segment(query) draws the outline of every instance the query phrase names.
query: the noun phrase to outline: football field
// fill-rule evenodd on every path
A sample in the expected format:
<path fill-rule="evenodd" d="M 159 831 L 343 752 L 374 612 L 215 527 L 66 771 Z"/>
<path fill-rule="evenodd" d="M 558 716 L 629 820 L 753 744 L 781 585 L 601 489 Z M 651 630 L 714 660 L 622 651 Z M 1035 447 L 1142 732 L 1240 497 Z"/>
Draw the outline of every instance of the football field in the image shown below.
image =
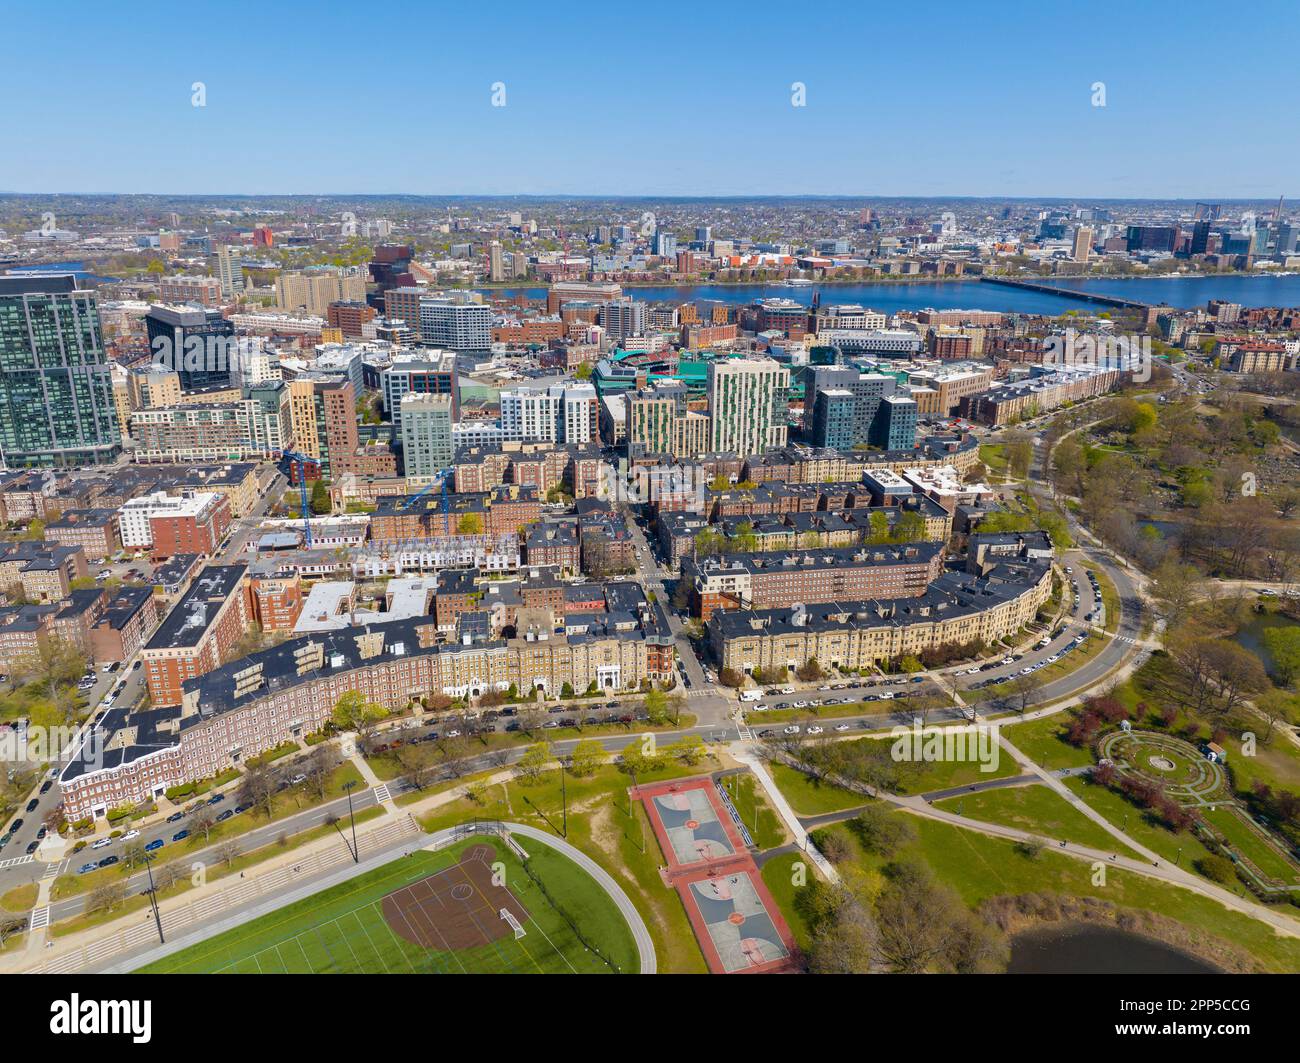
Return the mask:
<path fill-rule="evenodd" d="M 630 929 L 608 895 L 584 872 L 564 856 L 539 843 L 530 845 L 528 867 L 498 838 L 481 835 L 434 853 L 422 850 L 192 946 L 141 969 L 145 973 L 304 973 L 611 973 L 637 970 L 637 953 Z"/>

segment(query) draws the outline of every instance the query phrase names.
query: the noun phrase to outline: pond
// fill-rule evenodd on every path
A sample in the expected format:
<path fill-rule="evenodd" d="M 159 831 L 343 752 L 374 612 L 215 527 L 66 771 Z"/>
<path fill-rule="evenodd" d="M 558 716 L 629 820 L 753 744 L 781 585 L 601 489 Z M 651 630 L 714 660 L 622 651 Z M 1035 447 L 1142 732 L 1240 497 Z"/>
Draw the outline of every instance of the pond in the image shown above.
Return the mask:
<path fill-rule="evenodd" d="M 1051 924 L 1017 934 L 1012 938 L 1011 957 L 1007 972 L 1017 974 L 1175 974 L 1218 973 L 1218 969 L 1209 963 L 1173 947 L 1146 937 L 1111 927 L 1082 923 Z"/>
<path fill-rule="evenodd" d="M 1271 628 L 1300 626 L 1295 621 L 1276 613 L 1260 613 L 1254 615 L 1249 623 L 1238 631 L 1234 637 L 1234 641 L 1259 657 L 1271 674 L 1275 665 L 1264 641 L 1264 632 Z"/>

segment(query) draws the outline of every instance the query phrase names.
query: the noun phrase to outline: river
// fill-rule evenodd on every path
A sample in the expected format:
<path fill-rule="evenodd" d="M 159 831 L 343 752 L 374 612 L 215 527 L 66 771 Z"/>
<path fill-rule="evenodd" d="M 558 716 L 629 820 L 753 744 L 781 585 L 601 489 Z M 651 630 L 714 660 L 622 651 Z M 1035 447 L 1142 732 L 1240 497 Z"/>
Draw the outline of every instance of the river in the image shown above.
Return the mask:
<path fill-rule="evenodd" d="M 977 309 L 1004 312 L 1057 315 L 1073 309 L 1096 313 L 1107 307 L 1062 296 L 970 280 L 858 283 L 786 287 L 779 284 L 749 284 L 628 287 L 626 292 L 636 298 L 653 302 L 715 301 L 732 304 L 746 304 L 761 298 L 782 297 L 810 306 L 814 292 L 820 292 L 822 304 L 856 303 L 887 313 L 930 308 L 947 309 Z M 1248 306 L 1300 306 L 1300 274 L 1290 276 L 1234 275 L 1180 278 L 1096 279 L 1049 279 L 1044 283 L 1184 308 L 1204 305 L 1209 299 L 1220 299 Z M 532 299 L 545 299 L 545 287 L 485 289 L 485 293 L 497 296 L 523 294 Z"/>
<path fill-rule="evenodd" d="M 1014 935 L 1007 974 L 1178 974 L 1217 973 L 1217 968 L 1198 958 L 1158 941 L 1111 927 L 1084 923 L 1050 924 Z"/>

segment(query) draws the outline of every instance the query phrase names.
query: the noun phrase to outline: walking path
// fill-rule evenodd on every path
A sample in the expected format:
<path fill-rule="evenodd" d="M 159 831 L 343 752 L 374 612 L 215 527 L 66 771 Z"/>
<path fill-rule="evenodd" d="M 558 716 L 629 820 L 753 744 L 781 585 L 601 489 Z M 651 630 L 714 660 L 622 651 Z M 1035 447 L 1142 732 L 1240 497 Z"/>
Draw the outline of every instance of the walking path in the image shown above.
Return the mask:
<path fill-rule="evenodd" d="M 728 749 L 734 759 L 748 767 L 762 786 L 767 796 L 794 837 L 798 847 L 806 853 L 829 882 L 838 883 L 840 876 L 835 868 L 811 841 L 806 830 L 769 773 L 766 766 L 750 747 L 737 742 Z"/>

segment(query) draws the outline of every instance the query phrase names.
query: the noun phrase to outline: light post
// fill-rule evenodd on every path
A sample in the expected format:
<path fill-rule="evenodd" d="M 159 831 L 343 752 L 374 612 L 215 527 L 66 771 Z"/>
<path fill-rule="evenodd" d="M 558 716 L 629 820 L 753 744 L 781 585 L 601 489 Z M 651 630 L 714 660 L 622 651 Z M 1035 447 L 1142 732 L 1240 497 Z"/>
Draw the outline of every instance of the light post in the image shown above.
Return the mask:
<path fill-rule="evenodd" d="M 152 875 L 151 865 L 154 858 L 148 853 L 144 853 L 144 860 L 148 878 L 149 886 L 147 891 L 161 943 L 165 943 L 161 920 L 156 898 L 156 889 Z"/>
<path fill-rule="evenodd" d="M 352 835 L 352 843 L 351 847 L 354 863 L 359 863 L 359 854 L 357 846 L 354 811 L 353 808 L 352 791 L 358 784 L 354 781 L 349 781 L 344 784 L 343 788 L 347 796 Z"/>

